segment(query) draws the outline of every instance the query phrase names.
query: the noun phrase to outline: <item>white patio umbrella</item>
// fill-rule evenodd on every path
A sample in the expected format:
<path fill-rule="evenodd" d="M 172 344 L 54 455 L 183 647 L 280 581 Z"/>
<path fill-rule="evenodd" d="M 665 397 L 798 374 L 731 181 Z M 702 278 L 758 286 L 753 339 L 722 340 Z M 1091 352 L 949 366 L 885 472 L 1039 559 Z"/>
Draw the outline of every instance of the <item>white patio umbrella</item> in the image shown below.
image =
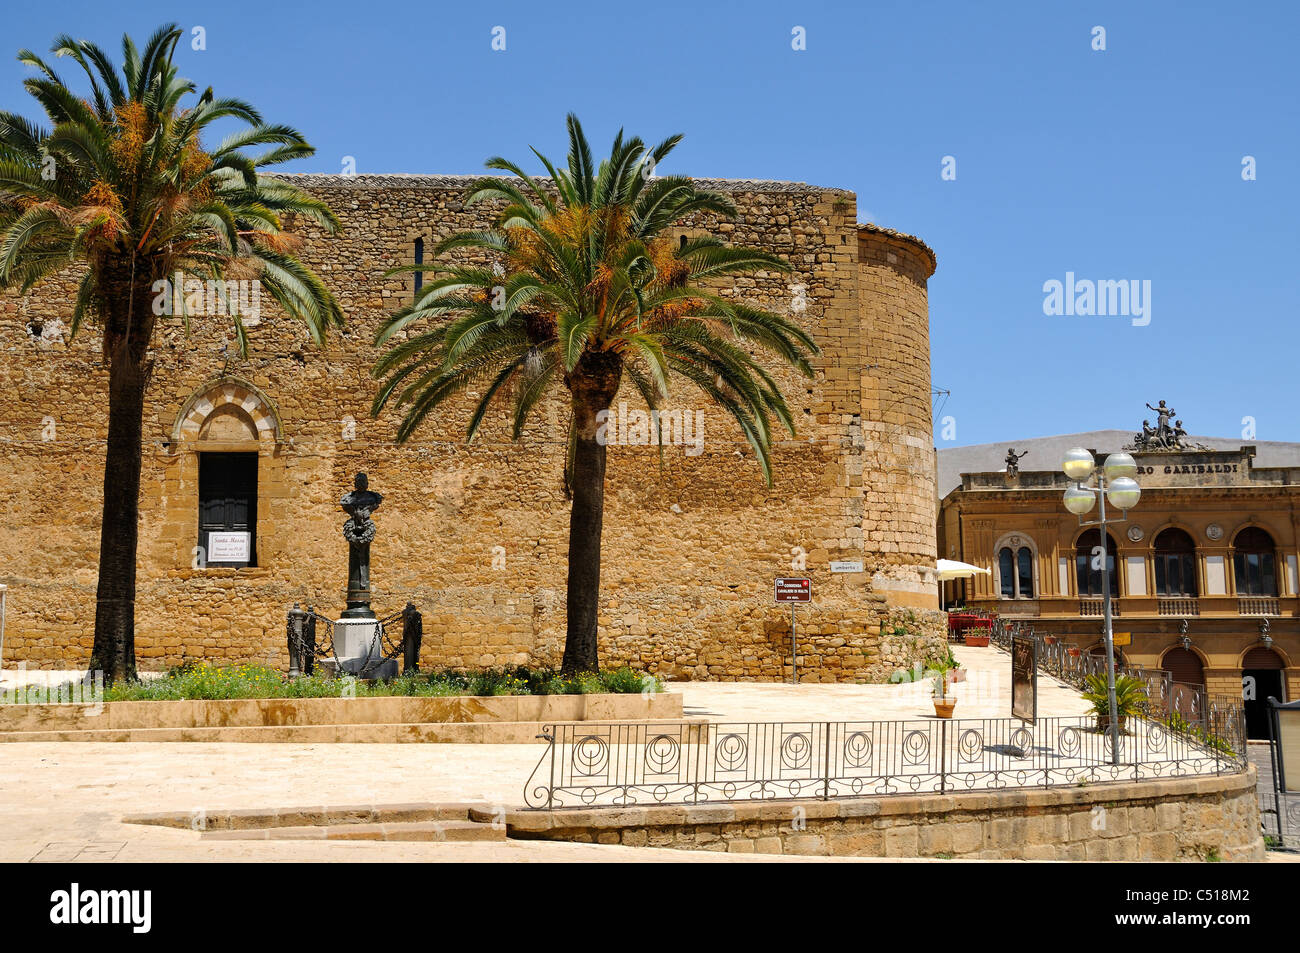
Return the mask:
<path fill-rule="evenodd" d="M 960 561 L 944 559 L 938 559 L 936 565 L 937 577 L 939 581 L 944 581 L 971 577 L 978 573 L 991 574 L 991 570 L 979 567 Z"/>

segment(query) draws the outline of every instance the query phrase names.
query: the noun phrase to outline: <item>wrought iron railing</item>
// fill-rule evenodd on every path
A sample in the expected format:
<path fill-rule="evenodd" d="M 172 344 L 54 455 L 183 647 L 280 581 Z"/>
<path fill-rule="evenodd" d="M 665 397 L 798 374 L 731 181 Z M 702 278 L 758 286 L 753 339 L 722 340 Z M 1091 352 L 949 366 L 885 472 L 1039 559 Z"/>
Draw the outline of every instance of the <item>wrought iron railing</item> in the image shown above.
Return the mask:
<path fill-rule="evenodd" d="M 549 744 L 525 786 L 524 801 L 531 808 L 718 803 L 797 798 L 835 798 L 1055 786 L 1240 772 L 1244 765 L 1244 722 L 1240 709 L 1215 710 L 1207 715 L 1208 730 L 1189 730 L 1147 717 L 1131 718 L 1119 739 L 1119 758 L 1112 758 L 1112 734 L 1099 732 L 1093 716 L 1048 717 L 1031 724 L 1015 719 L 997 719 L 713 724 L 679 722 L 603 724 L 579 723 L 547 725 L 542 736 Z"/>
<path fill-rule="evenodd" d="M 995 621 L 990 636 L 993 644 L 1009 652 L 1014 634 L 1026 634 L 1035 639 L 1038 670 L 1080 690 L 1087 689 L 1090 676 L 1105 678 L 1107 669 L 1105 656 L 1088 654 L 1053 637 L 1036 633 L 1032 627 L 1000 619 Z M 1175 714 L 1186 720 L 1202 723 L 1212 708 L 1205 686 L 1174 681 L 1171 673 L 1122 663 L 1116 658 L 1115 674 L 1139 678 L 1144 684 L 1146 696 L 1143 706 L 1150 717 L 1160 719 Z"/>

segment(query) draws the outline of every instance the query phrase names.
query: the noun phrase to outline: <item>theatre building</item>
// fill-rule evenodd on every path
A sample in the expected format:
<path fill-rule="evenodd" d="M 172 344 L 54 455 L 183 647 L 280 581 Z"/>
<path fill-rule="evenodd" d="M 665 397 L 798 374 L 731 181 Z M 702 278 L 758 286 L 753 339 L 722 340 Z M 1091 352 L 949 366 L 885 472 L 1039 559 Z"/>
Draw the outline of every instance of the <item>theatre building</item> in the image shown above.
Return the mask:
<path fill-rule="evenodd" d="M 1251 736 L 1264 735 L 1263 706 L 1269 695 L 1288 701 L 1300 697 L 1300 584 L 1296 503 L 1300 498 L 1300 443 L 1254 443 L 1183 435 L 1165 444 L 1125 431 L 1109 430 L 939 450 L 939 554 L 979 566 L 988 573 L 944 584 L 943 599 L 949 607 L 962 604 L 1026 622 L 1084 651 L 1102 653 L 1103 596 L 1099 532 L 1065 509 L 1062 496 L 1070 482 L 1060 468 L 1063 456 L 1072 446 L 1093 450 L 1099 466 L 1107 454 L 1128 447 L 1138 465 L 1141 500 L 1124 521 L 1110 525 L 1104 542 L 1118 654 L 1130 663 L 1171 672 L 1177 681 L 1205 685 L 1213 700 L 1244 701 Z"/>

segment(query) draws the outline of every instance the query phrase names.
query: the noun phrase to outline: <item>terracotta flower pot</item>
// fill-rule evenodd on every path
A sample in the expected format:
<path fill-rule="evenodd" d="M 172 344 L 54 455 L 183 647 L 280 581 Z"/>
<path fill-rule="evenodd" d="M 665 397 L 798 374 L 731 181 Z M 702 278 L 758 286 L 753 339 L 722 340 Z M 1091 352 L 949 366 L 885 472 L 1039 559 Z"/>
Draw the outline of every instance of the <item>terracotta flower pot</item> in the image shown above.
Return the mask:
<path fill-rule="evenodd" d="M 960 682 L 964 682 L 966 679 L 966 670 L 962 669 L 956 669 L 951 671 L 950 675 L 951 677 L 951 681 L 955 683 Z"/>
<path fill-rule="evenodd" d="M 1081 649 L 1072 647 L 1067 650 L 1069 655 L 1076 658 L 1081 656 Z"/>
<path fill-rule="evenodd" d="M 964 644 L 973 647 L 988 647 L 990 640 L 989 634 L 984 633 L 979 634 L 971 633 L 967 633 L 964 637 Z"/>
<path fill-rule="evenodd" d="M 1050 645 L 1055 645 L 1058 641 L 1058 637 L 1054 636 L 1045 636 L 1044 639 L 1045 644 Z"/>
<path fill-rule="evenodd" d="M 951 718 L 957 701 L 956 697 L 950 696 L 940 697 L 936 696 L 931 699 L 933 700 L 936 717 L 947 719 Z"/>

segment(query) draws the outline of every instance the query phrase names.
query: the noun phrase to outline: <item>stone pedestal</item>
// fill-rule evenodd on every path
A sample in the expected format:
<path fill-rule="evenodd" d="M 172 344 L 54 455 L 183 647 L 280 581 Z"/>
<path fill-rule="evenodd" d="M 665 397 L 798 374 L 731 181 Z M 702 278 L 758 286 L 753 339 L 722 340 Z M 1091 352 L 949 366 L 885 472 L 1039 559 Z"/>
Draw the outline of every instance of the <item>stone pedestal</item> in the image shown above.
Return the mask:
<path fill-rule="evenodd" d="M 379 662 L 383 655 L 382 633 L 379 621 L 373 618 L 344 618 L 334 622 L 333 629 L 335 653 L 344 672 L 370 679 L 379 678 L 395 677 L 399 668 L 395 659 Z"/>

